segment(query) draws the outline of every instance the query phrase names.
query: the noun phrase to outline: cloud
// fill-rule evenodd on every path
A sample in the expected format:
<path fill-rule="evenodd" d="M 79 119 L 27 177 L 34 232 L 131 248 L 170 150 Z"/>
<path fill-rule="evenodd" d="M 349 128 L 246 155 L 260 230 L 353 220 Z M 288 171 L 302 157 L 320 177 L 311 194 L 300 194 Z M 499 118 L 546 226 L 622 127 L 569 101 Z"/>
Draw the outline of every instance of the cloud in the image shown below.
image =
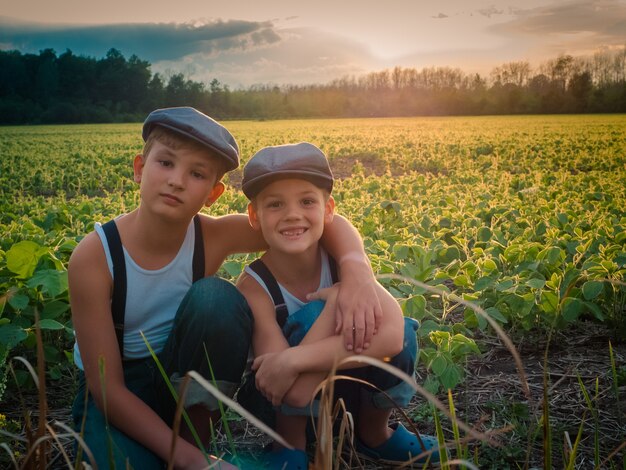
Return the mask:
<path fill-rule="evenodd" d="M 440 12 L 438 15 L 432 16 L 432 18 L 437 19 L 441 19 L 448 18 L 448 15 L 445 14 Z"/>
<path fill-rule="evenodd" d="M 220 20 L 188 23 L 137 23 L 98 25 L 52 25 L 22 22 L 0 16 L 0 44 L 23 52 L 37 52 L 42 49 L 51 48 L 59 52 L 69 49 L 79 55 L 103 57 L 110 48 L 114 47 L 126 55 L 137 54 L 140 58 L 151 61 L 173 60 L 197 53 L 217 53 L 234 49 L 238 50 L 254 48 L 276 43 L 281 40 L 271 23 L 234 20 L 224 21 Z"/>
<path fill-rule="evenodd" d="M 515 11 L 516 18 L 511 21 L 492 26 L 491 31 L 508 36 L 522 36 L 543 38 L 545 43 L 550 37 L 557 38 L 560 44 L 568 41 L 579 44 L 582 40 L 590 47 L 598 47 L 624 44 L 626 36 L 626 2 L 617 0 L 573 0 L 530 9 Z"/>
<path fill-rule="evenodd" d="M 492 6 L 485 8 L 477 10 L 477 13 L 488 18 L 491 18 L 491 16 L 496 15 L 500 15 L 504 14 L 504 10 L 499 10 L 494 6 L 492 4 Z"/>
<path fill-rule="evenodd" d="M 182 72 L 190 79 L 207 83 L 214 78 L 234 88 L 260 84 L 311 84 L 327 82 L 346 75 L 359 75 L 381 67 L 367 47 L 342 35 L 311 28 L 280 28 L 270 22 L 232 21 L 197 22 L 180 24 L 164 23 L 89 25 L 46 25 L 0 17 L 0 43 L 3 49 L 16 49 L 26 53 L 38 53 L 41 49 L 52 48 L 59 54 L 69 48 L 76 55 L 103 57 L 109 49 L 116 48 L 127 57 L 134 54 L 151 63 L 151 70 L 167 77 Z"/>
<path fill-rule="evenodd" d="M 233 50 L 223 54 L 216 54 L 201 52 L 191 55 L 180 61 L 161 61 L 152 64 L 152 70 L 166 75 L 172 70 L 182 70 L 191 78 L 198 81 L 209 82 L 214 78 L 235 88 L 261 84 L 270 84 L 281 85 L 285 84 L 304 85 L 329 82 L 334 79 L 349 75 L 357 76 L 382 67 L 368 49 L 361 44 L 339 35 L 311 28 L 290 28 L 277 31 L 282 39 L 265 47 Z"/>

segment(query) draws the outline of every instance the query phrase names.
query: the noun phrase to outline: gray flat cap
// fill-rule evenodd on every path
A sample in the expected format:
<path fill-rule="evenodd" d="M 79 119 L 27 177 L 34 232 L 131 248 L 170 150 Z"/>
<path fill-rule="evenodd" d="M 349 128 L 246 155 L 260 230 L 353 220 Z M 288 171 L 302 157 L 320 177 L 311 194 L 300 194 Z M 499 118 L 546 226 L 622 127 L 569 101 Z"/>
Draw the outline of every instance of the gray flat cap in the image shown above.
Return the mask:
<path fill-rule="evenodd" d="M 174 107 L 158 109 L 150 113 L 144 122 L 142 135 L 145 142 L 155 126 L 162 126 L 194 140 L 205 146 L 210 150 L 220 156 L 226 164 L 227 171 L 237 168 L 239 164 L 239 151 L 238 146 L 234 138 L 226 128 L 208 116 L 191 107 Z"/>
<path fill-rule="evenodd" d="M 257 195 L 266 185 L 278 179 L 295 178 L 301 178 L 309 181 L 321 188 L 331 192 L 334 179 L 326 157 L 322 151 L 314 145 L 306 142 L 300 143 L 266 147 L 257 152 L 246 164 L 243 171 L 242 189 L 245 195 L 250 199 Z"/>

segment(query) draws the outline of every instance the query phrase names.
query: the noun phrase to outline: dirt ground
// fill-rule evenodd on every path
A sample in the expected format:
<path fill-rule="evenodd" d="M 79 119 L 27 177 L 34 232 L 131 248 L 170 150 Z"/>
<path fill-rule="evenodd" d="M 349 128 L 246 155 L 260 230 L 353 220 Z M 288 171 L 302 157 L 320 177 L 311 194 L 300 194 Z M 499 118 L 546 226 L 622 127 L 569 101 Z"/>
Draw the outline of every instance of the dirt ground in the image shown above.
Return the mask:
<path fill-rule="evenodd" d="M 453 395 L 458 417 L 482 431 L 493 430 L 513 426 L 512 430 L 499 436 L 500 447 L 477 446 L 478 461 L 490 464 L 479 468 L 516 468 L 521 462 L 524 469 L 527 459 L 530 468 L 543 468 L 543 429 L 541 425 L 545 390 L 553 445 L 552 460 L 553 468 L 565 468 L 564 458 L 571 452 L 582 424 L 581 440 L 578 448 L 575 468 L 594 468 L 594 436 L 597 431 L 601 461 L 605 459 L 626 441 L 626 387 L 621 386 L 614 390 L 609 345 L 610 331 L 604 326 L 593 323 L 581 322 L 566 331 L 555 333 L 548 346 L 547 338 L 530 335 L 514 342 L 523 362 L 525 378 L 530 396 L 524 390 L 521 377 L 511 354 L 497 338 L 479 340 L 484 354 L 469 361 L 466 368 L 467 374 L 465 381 Z M 619 374 L 626 364 L 626 345 L 612 343 L 615 364 Z M 623 456 L 622 451 L 611 461 L 620 468 Z M 590 403 L 586 400 L 581 384 L 585 387 Z M 608 468 L 606 461 L 602 468 Z"/>

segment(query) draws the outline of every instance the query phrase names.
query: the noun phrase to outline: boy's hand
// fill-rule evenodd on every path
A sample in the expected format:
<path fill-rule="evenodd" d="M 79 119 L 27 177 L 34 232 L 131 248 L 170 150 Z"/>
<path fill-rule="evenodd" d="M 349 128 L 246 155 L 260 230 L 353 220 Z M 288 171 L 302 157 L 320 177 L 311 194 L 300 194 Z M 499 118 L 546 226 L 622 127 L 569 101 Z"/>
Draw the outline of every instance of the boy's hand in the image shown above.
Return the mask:
<path fill-rule="evenodd" d="M 256 387 L 274 406 L 281 405 L 284 396 L 294 384 L 299 374 L 295 368 L 289 366 L 289 361 L 285 361 L 282 355 L 282 351 L 277 353 L 268 353 L 256 357 L 251 368 L 256 372 Z"/>
<path fill-rule="evenodd" d="M 360 353 L 365 349 L 369 348 L 373 335 L 377 332 L 382 316 L 382 311 L 376 291 L 376 281 L 369 270 L 365 269 L 363 263 L 347 263 L 348 267 L 342 265 L 342 281 L 331 288 L 320 290 L 307 296 L 308 300 L 325 299 L 327 308 L 334 308 L 336 321 L 335 334 L 344 334 L 344 343 L 346 350 Z M 350 273 L 351 268 L 354 273 Z"/>
<path fill-rule="evenodd" d="M 382 316 L 382 311 L 375 287 L 376 282 L 372 275 L 363 276 L 365 270 L 360 266 L 360 272 L 358 277 L 342 271 L 342 280 L 337 299 L 337 333 L 343 332 L 345 346 L 347 350 L 353 350 L 357 353 L 361 353 L 363 349 L 369 348 L 373 335 L 377 332 Z"/>

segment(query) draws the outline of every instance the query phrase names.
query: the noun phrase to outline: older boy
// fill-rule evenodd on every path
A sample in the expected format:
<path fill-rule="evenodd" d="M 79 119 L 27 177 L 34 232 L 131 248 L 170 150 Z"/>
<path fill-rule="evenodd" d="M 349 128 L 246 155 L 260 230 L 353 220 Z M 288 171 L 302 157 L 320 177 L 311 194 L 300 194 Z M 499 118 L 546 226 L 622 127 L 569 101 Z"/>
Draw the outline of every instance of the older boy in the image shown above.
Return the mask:
<path fill-rule="evenodd" d="M 283 404 L 275 416 L 276 430 L 297 450 L 289 450 L 276 445 L 266 458 L 271 468 L 306 469 L 308 462 L 305 452 L 306 437 L 305 432 L 309 403 L 316 388 L 336 363 L 350 355 L 334 328 L 334 312 L 320 301 L 309 302 L 308 293 L 329 287 L 333 284 L 332 259 L 318 242 L 334 216 L 334 201 L 332 197 L 333 177 L 325 155 L 310 142 L 265 148 L 256 153 L 244 168 L 242 188 L 250 200 L 248 211 L 250 223 L 254 229 L 262 233 L 268 248 L 261 258 L 247 267 L 236 284 L 246 298 L 254 316 L 253 342 L 255 379 L 258 390 L 275 406 Z M 359 452 L 379 461 L 401 463 L 436 446 L 436 439 L 422 435 L 421 441 L 399 424 L 389 427 L 388 422 L 393 406 L 381 393 L 376 394 L 362 386 L 359 407 L 352 412 L 355 418 Z M 417 351 L 414 320 L 406 319 L 406 325 L 397 301 L 378 283 L 377 290 L 383 313 L 381 324 L 369 347 L 363 354 L 380 359 L 392 357 L 391 363 L 412 375 Z M 370 368 L 362 368 L 351 372 L 384 391 L 402 406 L 406 406 L 412 395 L 411 387 L 387 373 Z M 240 402 L 253 403 L 249 387 L 240 390 Z M 336 293 L 332 291 L 323 295 L 332 305 Z M 430 458 L 439 461 L 436 450 Z M 339 278 L 345 279 L 344 271 L 339 270 Z"/>
<path fill-rule="evenodd" d="M 165 389 L 144 340 L 158 353 L 172 382 L 178 386 L 187 370 L 195 370 L 217 383 L 220 389 L 232 395 L 239 384 L 249 349 L 252 321 L 247 303 L 232 284 L 212 276 L 228 254 L 257 251 L 266 247 L 260 235 L 250 228 L 244 214 L 214 218 L 197 214 L 204 207 L 209 207 L 224 192 L 223 174 L 239 166 L 239 152 L 235 140 L 223 126 L 193 108 L 184 107 L 155 110 L 143 124 L 144 152 L 133 159 L 134 179 L 140 186 L 140 205 L 134 210 L 96 228 L 80 242 L 70 260 L 68 271 L 73 321 L 76 334 L 75 361 L 81 371 L 79 389 L 73 410 L 74 420 L 99 467 L 125 468 L 127 463 L 136 469 L 160 469 L 170 458 L 176 468 L 186 469 L 205 468 L 208 462 L 202 452 L 192 444 L 189 430 L 185 429 L 177 443 L 174 455 L 170 455 L 173 432 L 170 426 L 174 408 L 172 397 Z M 334 224 L 325 242 L 328 249 L 340 257 L 347 257 L 343 265 L 358 279 L 364 265 L 351 261 L 362 252 L 362 244 L 353 227 L 344 220 Z M 219 419 L 217 402 L 195 383 L 187 392 L 185 405 L 204 444 L 210 441 L 210 421 Z M 372 310 L 365 314 L 345 311 L 343 321 L 373 325 Z M 377 301 L 370 272 L 364 278 L 368 299 Z M 371 333 L 347 341 L 359 349 Z M 358 293 L 353 283 L 343 302 Z M 231 467 L 222 461 L 221 468 Z"/>

